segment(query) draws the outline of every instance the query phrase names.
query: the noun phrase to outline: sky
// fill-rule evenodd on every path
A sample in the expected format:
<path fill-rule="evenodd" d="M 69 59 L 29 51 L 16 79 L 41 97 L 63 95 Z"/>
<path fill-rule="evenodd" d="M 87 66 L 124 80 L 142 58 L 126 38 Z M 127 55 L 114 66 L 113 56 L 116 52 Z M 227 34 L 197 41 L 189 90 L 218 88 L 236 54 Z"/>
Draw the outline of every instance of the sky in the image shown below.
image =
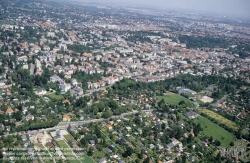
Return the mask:
<path fill-rule="evenodd" d="M 143 6 L 156 7 L 166 9 L 174 9 L 178 10 L 183 9 L 187 10 L 200 11 L 202 12 L 216 14 L 216 15 L 229 16 L 245 17 L 250 18 L 250 0 L 89 0 L 92 2 L 112 3 L 125 4 L 132 4 L 138 6 Z M 80 1 L 82 0 L 77 0 Z"/>

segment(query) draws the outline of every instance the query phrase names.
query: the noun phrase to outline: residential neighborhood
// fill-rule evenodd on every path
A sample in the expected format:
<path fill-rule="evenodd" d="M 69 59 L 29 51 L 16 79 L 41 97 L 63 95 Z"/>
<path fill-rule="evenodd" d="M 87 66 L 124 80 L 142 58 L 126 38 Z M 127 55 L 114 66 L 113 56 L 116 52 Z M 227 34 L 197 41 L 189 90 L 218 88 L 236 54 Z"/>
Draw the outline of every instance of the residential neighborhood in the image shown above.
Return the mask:
<path fill-rule="evenodd" d="M 69 163 L 73 162 L 124 163 L 162 163 L 185 162 L 247 162 L 250 158 L 250 125 L 250 27 L 249 20 L 244 18 L 240 19 L 201 14 L 149 9 L 83 2 L 76 4 L 72 2 L 40 1 L 28 0 L 24 2 L 17 0 L 9 0 L 0 3 L 0 127 L 0 162 L 22 162 L 43 163 L 58 162 Z"/>

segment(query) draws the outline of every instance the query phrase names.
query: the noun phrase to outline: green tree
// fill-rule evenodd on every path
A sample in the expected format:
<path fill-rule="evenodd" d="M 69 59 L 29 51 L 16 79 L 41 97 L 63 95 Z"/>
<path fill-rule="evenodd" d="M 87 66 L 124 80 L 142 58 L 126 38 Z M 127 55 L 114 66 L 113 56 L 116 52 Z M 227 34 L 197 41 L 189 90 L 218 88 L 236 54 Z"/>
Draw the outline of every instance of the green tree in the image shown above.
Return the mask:
<path fill-rule="evenodd" d="M 106 111 L 102 113 L 102 117 L 104 118 L 108 118 L 112 116 L 113 114 L 114 113 L 110 110 L 106 110 Z"/>

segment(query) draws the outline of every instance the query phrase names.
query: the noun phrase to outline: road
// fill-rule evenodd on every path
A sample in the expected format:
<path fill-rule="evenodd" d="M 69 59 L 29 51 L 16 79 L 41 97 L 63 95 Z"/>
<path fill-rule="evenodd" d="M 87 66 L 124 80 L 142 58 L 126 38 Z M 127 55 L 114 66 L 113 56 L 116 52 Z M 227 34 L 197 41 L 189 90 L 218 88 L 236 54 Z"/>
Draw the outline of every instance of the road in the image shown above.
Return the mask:
<path fill-rule="evenodd" d="M 30 65 L 30 75 L 33 75 L 34 74 L 35 66 L 32 62 Z"/>
<path fill-rule="evenodd" d="M 60 126 L 56 126 L 49 128 L 42 129 L 38 130 L 31 130 L 24 132 L 19 132 L 22 134 L 26 134 L 30 135 L 39 133 L 43 132 L 47 132 L 52 130 L 65 129 L 70 125 L 71 126 L 78 126 L 87 124 L 91 123 L 100 122 L 107 120 L 108 119 L 101 118 L 99 119 L 93 119 L 82 121 L 67 122 L 65 125 Z M 115 119 L 122 118 L 123 116 L 135 114 L 139 112 L 140 111 L 133 111 L 125 113 L 124 113 L 120 115 L 115 116 L 111 116 L 110 118 Z M 4 135 L 5 136 L 13 135 L 17 135 L 19 133 L 13 133 Z M 150 112 L 153 110 L 140 110 L 143 112 Z"/>

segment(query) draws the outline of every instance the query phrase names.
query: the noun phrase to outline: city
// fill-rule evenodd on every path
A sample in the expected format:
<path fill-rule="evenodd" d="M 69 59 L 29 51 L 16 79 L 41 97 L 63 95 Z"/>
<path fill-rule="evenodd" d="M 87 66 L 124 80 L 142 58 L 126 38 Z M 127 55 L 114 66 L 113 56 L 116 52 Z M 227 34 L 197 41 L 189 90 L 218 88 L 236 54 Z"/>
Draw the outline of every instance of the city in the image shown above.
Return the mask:
<path fill-rule="evenodd" d="M 0 156 L 1 162 L 22 162 L 43 163 L 58 162 L 89 163 L 93 162 L 104 163 L 110 162 L 117 163 L 127 163 L 216 162 L 248 162 L 250 158 L 250 25 L 249 19 L 193 13 L 130 7 L 111 4 L 102 4 L 82 2 L 65 2 L 30 0 L 21 1 L 17 0 L 1 1 L 0 8 L 0 118 Z"/>

